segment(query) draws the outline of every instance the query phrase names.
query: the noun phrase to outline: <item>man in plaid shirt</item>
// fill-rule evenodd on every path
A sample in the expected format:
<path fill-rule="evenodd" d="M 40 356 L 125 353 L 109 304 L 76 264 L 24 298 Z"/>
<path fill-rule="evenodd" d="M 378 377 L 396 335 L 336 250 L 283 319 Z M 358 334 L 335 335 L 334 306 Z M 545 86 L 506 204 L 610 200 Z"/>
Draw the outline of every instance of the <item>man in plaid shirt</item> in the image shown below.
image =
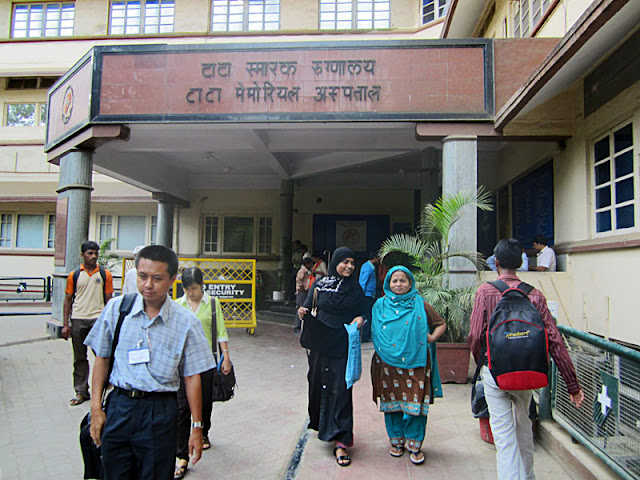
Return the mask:
<path fill-rule="evenodd" d="M 109 368 L 112 342 L 123 296 L 109 301 L 84 343 L 95 351 L 96 357 L 92 380 L 93 395 L 91 405 L 91 437 L 97 445 L 102 447 L 103 480 L 173 478 L 177 434 L 177 406 L 176 393 L 183 375 L 193 421 L 189 450 L 194 464 L 199 460 L 202 450 L 201 383 L 199 374 L 214 367 L 214 360 L 200 321 L 193 313 L 177 304 L 167 296 L 177 274 L 179 260 L 174 252 L 166 246 L 147 246 L 139 252 L 136 259 L 138 293 L 130 312 L 123 321 L 115 353 L 114 363 L 110 378 L 106 379 Z M 109 382 L 115 387 L 108 399 L 108 410 L 105 416 L 100 397 Z"/>
<path fill-rule="evenodd" d="M 486 357 L 486 332 L 489 321 L 501 297 L 500 291 L 492 285 L 485 283 L 478 288 L 470 321 L 470 332 L 468 341 L 477 364 L 483 364 L 482 377 L 492 433 L 495 441 L 498 480 L 531 480 L 535 478 L 533 467 L 533 437 L 529 412 L 532 390 L 509 391 L 500 389 L 496 384 L 488 367 Z M 545 325 L 548 335 L 549 351 L 565 381 L 572 402 L 579 407 L 585 397 L 577 380 L 575 370 L 560 333 L 549 311 L 545 297 L 539 290 L 534 289 L 528 295 L 529 299 L 539 312 Z M 513 288 L 517 287 L 521 282 L 515 273 L 522 263 L 520 243 L 516 239 L 500 240 L 494 249 L 498 278 Z"/>

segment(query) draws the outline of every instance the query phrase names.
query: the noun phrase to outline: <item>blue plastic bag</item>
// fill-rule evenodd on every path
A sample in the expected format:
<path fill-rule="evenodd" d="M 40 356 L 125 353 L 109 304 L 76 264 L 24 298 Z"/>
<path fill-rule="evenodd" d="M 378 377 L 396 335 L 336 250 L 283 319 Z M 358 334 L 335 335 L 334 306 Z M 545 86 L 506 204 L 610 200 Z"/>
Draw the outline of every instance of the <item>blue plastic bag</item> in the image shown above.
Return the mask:
<path fill-rule="evenodd" d="M 360 379 L 362 371 L 361 352 L 361 344 L 360 333 L 358 329 L 358 322 L 344 325 L 348 335 L 348 356 L 345 374 L 345 379 L 347 388 L 350 388 Z"/>

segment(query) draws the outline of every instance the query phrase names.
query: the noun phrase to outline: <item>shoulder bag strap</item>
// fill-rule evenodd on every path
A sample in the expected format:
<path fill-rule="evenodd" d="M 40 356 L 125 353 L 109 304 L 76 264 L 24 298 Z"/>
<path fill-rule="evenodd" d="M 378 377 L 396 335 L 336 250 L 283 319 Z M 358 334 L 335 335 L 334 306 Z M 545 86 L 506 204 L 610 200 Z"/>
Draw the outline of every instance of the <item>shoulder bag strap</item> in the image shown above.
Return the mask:
<path fill-rule="evenodd" d="M 125 318 L 131 311 L 137 294 L 136 293 L 132 293 L 124 296 L 124 297 L 119 309 L 119 316 L 114 333 L 109 366 L 106 381 L 108 384 L 115 360 L 115 353 L 119 339 L 120 331 Z M 103 391 L 103 403 L 106 390 L 106 387 Z"/>
<path fill-rule="evenodd" d="M 219 355 L 219 345 L 217 339 L 218 338 L 217 331 L 217 303 L 219 300 L 215 297 L 211 297 L 212 319 L 212 326 L 211 330 L 212 340 L 212 352 L 217 366 Z"/>

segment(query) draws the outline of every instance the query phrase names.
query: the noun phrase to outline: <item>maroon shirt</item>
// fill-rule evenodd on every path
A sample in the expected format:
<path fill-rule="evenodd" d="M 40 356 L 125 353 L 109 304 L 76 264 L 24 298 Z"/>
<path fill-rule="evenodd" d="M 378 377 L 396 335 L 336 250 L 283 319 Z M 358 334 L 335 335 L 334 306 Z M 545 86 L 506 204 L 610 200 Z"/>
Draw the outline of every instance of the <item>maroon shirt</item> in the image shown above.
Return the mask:
<path fill-rule="evenodd" d="M 548 308 L 546 299 L 540 290 L 534 288 L 527 296 L 540 313 L 548 334 L 549 344 L 549 351 L 565 381 L 570 394 L 577 394 L 580 390 L 575 371 L 562 337 Z M 483 361 L 483 353 L 485 349 L 487 324 L 501 297 L 501 292 L 487 282 L 478 288 L 473 309 L 470 320 L 470 332 L 468 338 L 468 342 L 477 364 Z M 517 287 L 522 281 L 514 274 L 504 274 L 497 277 L 512 288 Z"/>

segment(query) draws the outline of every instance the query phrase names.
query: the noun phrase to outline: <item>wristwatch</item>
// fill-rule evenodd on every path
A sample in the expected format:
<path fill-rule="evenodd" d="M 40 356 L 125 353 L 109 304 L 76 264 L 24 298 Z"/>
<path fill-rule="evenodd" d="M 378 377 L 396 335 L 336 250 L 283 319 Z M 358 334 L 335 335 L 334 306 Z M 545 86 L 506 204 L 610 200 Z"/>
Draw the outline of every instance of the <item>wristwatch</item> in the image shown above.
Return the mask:
<path fill-rule="evenodd" d="M 203 428 L 203 426 L 202 421 L 196 421 L 192 423 L 192 428 Z"/>

